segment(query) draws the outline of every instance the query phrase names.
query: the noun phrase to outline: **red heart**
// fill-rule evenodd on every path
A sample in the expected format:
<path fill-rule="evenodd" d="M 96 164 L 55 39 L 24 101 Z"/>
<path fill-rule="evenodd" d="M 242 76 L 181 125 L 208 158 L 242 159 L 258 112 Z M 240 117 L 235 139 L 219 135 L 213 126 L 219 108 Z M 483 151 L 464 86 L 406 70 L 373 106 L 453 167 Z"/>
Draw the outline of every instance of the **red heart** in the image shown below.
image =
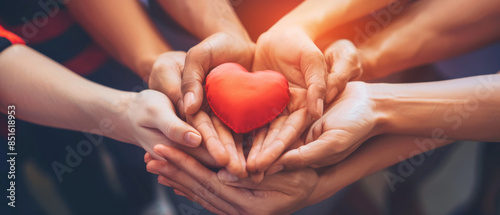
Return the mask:
<path fill-rule="evenodd" d="M 267 70 L 263 71 L 249 72 L 239 64 L 233 63 L 226 63 L 218 66 L 211 71 L 206 79 L 206 84 L 205 88 L 208 102 L 213 111 L 221 120 L 225 124 L 237 133 L 247 133 L 264 125 L 276 118 L 285 108 L 289 101 L 289 89 L 287 80 L 283 75 L 275 71 Z"/>

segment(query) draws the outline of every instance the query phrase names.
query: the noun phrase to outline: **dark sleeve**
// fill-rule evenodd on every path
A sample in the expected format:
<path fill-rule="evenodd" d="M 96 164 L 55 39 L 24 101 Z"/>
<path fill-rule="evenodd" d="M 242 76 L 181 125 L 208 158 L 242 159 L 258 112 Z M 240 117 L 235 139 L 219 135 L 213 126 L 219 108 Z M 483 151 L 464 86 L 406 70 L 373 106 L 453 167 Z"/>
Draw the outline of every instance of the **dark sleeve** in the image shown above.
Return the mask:
<path fill-rule="evenodd" d="M 20 38 L 20 37 L 9 31 L 8 31 L 1 26 L 0 27 L 0 52 L 1 52 L 8 47 L 14 44 L 25 44 L 24 40 Z"/>

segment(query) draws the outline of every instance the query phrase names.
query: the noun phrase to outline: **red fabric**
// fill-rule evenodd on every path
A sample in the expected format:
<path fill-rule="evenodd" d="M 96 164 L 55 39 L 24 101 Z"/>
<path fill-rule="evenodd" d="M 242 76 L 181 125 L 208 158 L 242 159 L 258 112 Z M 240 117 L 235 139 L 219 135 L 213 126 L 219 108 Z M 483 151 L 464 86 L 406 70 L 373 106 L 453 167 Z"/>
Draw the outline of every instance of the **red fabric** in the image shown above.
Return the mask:
<path fill-rule="evenodd" d="M 102 51 L 98 45 L 93 43 L 83 51 L 73 58 L 67 61 L 62 63 L 66 67 L 76 73 L 83 76 L 87 75 L 93 72 L 103 64 L 107 59 L 107 55 Z"/>
<path fill-rule="evenodd" d="M 206 84 L 205 88 L 208 102 L 213 111 L 221 120 L 225 124 L 237 133 L 247 133 L 268 123 L 277 117 L 285 108 L 289 101 L 289 89 L 287 80 L 283 75 L 277 72 L 268 70 L 249 73 L 245 68 L 238 64 L 234 63 L 225 63 L 213 69 L 206 78 Z"/>
<path fill-rule="evenodd" d="M 9 40 L 12 44 L 12 45 L 17 44 L 25 44 L 24 40 L 20 38 L 20 37 L 13 33 L 9 31 L 8 31 L 1 26 L 0 27 L 0 37 L 3 37 Z"/>
<path fill-rule="evenodd" d="M 63 34 L 69 27 L 74 24 L 74 20 L 72 18 L 67 12 L 63 10 L 59 10 L 44 26 L 38 27 L 33 25 L 36 30 L 35 36 L 31 38 L 27 38 L 24 36 L 30 44 L 39 44 L 45 42 L 58 36 Z M 23 30 L 32 32 L 27 27 L 25 23 L 24 25 L 16 26 L 9 28 L 11 31 L 19 35 L 23 35 Z"/>

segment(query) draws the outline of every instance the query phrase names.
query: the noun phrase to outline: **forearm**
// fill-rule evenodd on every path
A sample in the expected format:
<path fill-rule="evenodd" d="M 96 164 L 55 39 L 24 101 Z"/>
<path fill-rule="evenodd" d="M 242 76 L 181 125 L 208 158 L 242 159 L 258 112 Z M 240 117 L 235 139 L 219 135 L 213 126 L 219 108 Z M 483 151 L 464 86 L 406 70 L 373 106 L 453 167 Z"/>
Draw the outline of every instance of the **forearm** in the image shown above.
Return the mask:
<path fill-rule="evenodd" d="M 375 112 L 379 113 L 381 117 L 378 133 L 405 135 L 432 136 L 437 138 L 463 140 L 488 141 L 500 141 L 500 134 L 497 130 L 500 126 L 500 75 L 496 74 L 436 82 L 408 84 L 370 84 L 371 98 L 375 103 Z"/>
<path fill-rule="evenodd" d="M 128 93 L 118 91 L 88 81 L 33 50 L 23 45 L 14 45 L 0 53 L 0 97 L 1 111 L 5 113 L 8 105 L 16 105 L 16 118 L 47 126 L 82 131 L 90 131 L 101 128 L 103 119 L 116 120 L 112 123 L 120 124 L 116 121 L 120 116 L 112 110 L 117 99 L 122 98 L 126 99 Z M 115 138 L 121 139 L 112 132 L 107 134 Z"/>
<path fill-rule="evenodd" d="M 320 0 L 308 0 L 310 1 L 305 1 L 277 22 L 272 28 L 279 29 L 285 27 L 298 27 L 305 30 L 312 40 L 314 40 L 323 34 L 334 28 L 367 15 L 388 5 L 397 0 L 373 0 L 369 1 L 363 0 L 341 0 L 325 2 Z"/>
<path fill-rule="evenodd" d="M 72 14 L 76 19 L 99 44 L 115 58 L 138 74 L 143 80 L 148 81 L 149 74 L 156 59 L 163 53 L 171 50 L 170 46 L 162 37 L 138 1 L 132 0 L 123 1 L 121 0 L 110 0 L 106 1 L 94 0 L 74 0 L 67 4 L 67 6 Z"/>
<path fill-rule="evenodd" d="M 215 33 L 222 32 L 229 33 L 245 37 L 250 40 L 248 34 L 228 1 L 224 0 L 199 1 L 195 0 L 160 0 L 159 3 L 165 11 L 186 29 L 199 38 L 204 39 Z"/>
<path fill-rule="evenodd" d="M 439 1 L 421 1 L 408 8 L 405 13 L 398 17 L 386 28 L 358 48 L 363 59 L 363 79 L 369 79 L 382 77 L 401 70 L 419 65 L 445 59 L 472 50 L 490 43 L 500 38 L 500 27 L 498 23 L 500 19 L 500 4 L 487 0 L 472 1 L 464 0 L 443 0 Z M 445 7 L 447 12 L 442 12 Z"/>
<path fill-rule="evenodd" d="M 343 161 L 335 165 L 319 170 L 320 181 L 312 194 L 308 203 L 309 205 L 317 203 L 329 197 L 338 191 L 362 178 L 381 170 L 408 158 L 419 154 L 451 143 L 453 141 L 434 141 L 430 139 L 433 143 L 423 147 L 419 143 L 423 138 L 418 137 L 406 136 L 385 135 L 375 137 L 369 140 Z"/>

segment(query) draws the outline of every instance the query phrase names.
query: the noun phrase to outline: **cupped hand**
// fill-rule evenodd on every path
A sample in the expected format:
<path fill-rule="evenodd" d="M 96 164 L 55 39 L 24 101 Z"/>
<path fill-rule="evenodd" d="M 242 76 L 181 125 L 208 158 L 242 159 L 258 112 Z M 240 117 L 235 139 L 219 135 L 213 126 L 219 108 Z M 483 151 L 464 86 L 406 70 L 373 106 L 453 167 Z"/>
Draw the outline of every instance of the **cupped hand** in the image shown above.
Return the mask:
<path fill-rule="evenodd" d="M 264 173 L 271 164 L 278 159 L 283 152 L 296 142 L 307 128 L 313 121 L 308 112 L 305 102 L 307 93 L 306 89 L 295 85 L 289 82 L 290 90 L 290 101 L 283 113 L 281 114 L 267 126 L 259 129 L 252 133 L 253 141 L 250 151 L 247 158 L 247 169 L 256 183 L 263 179 Z"/>
<path fill-rule="evenodd" d="M 320 50 L 309 37 L 303 29 L 296 27 L 279 27 L 273 26 L 271 29 L 261 35 L 257 41 L 253 66 L 253 70 L 274 70 L 282 73 L 291 84 L 301 87 L 307 90 L 307 98 L 306 106 L 312 117 L 319 118 L 323 113 L 323 107 L 325 98 L 327 67 L 323 54 Z"/>
<path fill-rule="evenodd" d="M 275 26 L 268 31 L 260 36 L 257 43 L 253 65 L 253 70 L 274 70 L 283 74 L 289 82 L 290 90 L 290 103 L 282 115 L 270 123 L 269 128 L 259 129 L 256 133 L 252 147 L 247 160 L 247 168 L 249 172 L 254 173 L 253 176 L 256 181 L 262 180 L 263 173 L 269 166 L 273 162 L 291 145 L 298 139 L 303 132 L 312 122 L 312 118 L 318 118 L 322 116 L 325 101 L 327 66 L 323 54 L 305 32 L 300 28 L 281 28 Z"/>
<path fill-rule="evenodd" d="M 186 117 L 187 122 L 195 128 L 201 135 L 203 148 L 206 148 L 217 166 L 224 166 L 234 174 L 242 177 L 246 177 L 246 162 L 238 154 L 239 149 L 235 141 L 240 141 L 241 137 L 235 136 L 237 140 L 233 139 L 231 131 L 215 117 L 210 115 L 211 112 L 209 106 L 205 105 L 194 115 L 186 115 L 184 111 L 184 106 L 183 97 L 181 89 L 182 79 L 182 73 L 185 66 L 186 52 L 175 51 L 162 54 L 156 61 L 154 65 L 148 82 L 150 87 L 164 93 L 174 102 L 178 112 L 181 117 Z M 184 147 L 183 151 L 190 152 L 194 151 Z"/>
<path fill-rule="evenodd" d="M 166 161 L 151 160 L 147 164 L 148 171 L 160 175 L 158 178 L 159 182 L 167 186 L 173 187 L 177 193 L 195 201 L 211 211 L 218 214 L 277 214 L 290 213 L 303 207 L 308 204 L 307 200 L 315 188 L 319 180 L 317 172 L 309 168 L 284 172 L 267 177 L 260 183 L 256 184 L 248 179 L 240 180 L 223 169 L 217 173 L 210 170 L 205 167 L 195 159 L 183 152 L 171 147 L 159 145 L 155 147 L 155 151 L 166 159 Z"/>
<path fill-rule="evenodd" d="M 186 57 L 184 69 L 182 75 L 182 91 L 183 95 L 184 109 L 187 114 L 194 114 L 201 108 L 204 98 L 204 90 L 203 85 L 206 75 L 215 67 L 221 64 L 231 62 L 237 63 L 243 66 L 250 71 L 252 61 L 255 48 L 255 44 L 245 35 L 240 35 L 220 32 L 210 36 L 189 50 Z"/>
<path fill-rule="evenodd" d="M 323 117 L 316 121 L 309 129 L 304 139 L 303 145 L 297 147 L 286 152 L 275 162 L 271 166 L 266 174 L 272 174 L 283 169 L 287 170 L 308 167 L 318 168 L 338 163 L 349 155 L 368 139 L 379 134 L 378 126 L 382 117 L 377 111 L 366 83 L 362 82 L 349 82 L 344 90 L 337 97 Z"/>

